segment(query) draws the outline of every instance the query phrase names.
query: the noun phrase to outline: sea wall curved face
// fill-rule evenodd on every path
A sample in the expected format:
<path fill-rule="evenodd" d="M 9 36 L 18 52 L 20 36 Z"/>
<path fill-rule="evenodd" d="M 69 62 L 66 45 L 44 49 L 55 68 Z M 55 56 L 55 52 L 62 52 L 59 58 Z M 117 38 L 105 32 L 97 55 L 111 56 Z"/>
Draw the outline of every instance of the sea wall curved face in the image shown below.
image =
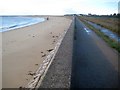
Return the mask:
<path fill-rule="evenodd" d="M 34 17 L 30 17 L 16 16 L 0 16 L 0 21 L 2 21 L 0 25 L 0 32 L 5 32 L 6 31 L 15 29 L 27 26 L 39 23 L 45 21 L 45 19 L 44 18 Z"/>

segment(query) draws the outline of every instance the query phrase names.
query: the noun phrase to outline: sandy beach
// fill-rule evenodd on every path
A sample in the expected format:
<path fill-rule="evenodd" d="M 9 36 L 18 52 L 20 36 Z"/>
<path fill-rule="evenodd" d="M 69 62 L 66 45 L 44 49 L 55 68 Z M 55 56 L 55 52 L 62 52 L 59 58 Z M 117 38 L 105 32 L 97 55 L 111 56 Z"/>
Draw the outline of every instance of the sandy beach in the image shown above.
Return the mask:
<path fill-rule="evenodd" d="M 2 55 L 3 53 L 2 63 L 3 67 L 2 65 L 2 88 L 19 88 L 19 87 L 27 85 L 31 78 L 32 78 L 32 74 L 37 70 L 42 62 L 46 57 L 49 54 L 50 50 L 54 49 L 55 46 L 59 37 L 64 31 L 68 29 L 72 21 L 71 19 L 64 17 L 54 17 L 50 16 L 49 19 L 44 22 L 33 25 L 18 29 L 5 32 L 2 33 L 2 43 L 3 47 L 2 48 L 3 50 Z"/>

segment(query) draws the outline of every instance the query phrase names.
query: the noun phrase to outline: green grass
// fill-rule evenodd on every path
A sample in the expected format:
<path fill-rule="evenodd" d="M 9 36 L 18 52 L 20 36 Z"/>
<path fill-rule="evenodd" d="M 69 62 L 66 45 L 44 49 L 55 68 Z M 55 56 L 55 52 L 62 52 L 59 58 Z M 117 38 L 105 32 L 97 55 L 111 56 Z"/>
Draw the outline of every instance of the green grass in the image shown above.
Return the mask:
<path fill-rule="evenodd" d="M 116 41 L 109 38 L 108 36 L 104 35 L 105 34 L 101 32 L 97 29 L 85 21 L 83 18 L 79 17 L 79 18 L 86 26 L 92 30 L 104 40 L 110 45 L 110 47 L 114 48 L 115 49 L 120 53 L 120 43 L 119 43 Z"/>

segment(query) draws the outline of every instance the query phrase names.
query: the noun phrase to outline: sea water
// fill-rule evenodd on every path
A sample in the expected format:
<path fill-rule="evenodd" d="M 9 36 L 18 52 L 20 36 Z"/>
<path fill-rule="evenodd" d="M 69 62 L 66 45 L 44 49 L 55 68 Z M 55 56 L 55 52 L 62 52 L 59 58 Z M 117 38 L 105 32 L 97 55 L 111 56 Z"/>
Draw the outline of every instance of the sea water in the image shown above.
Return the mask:
<path fill-rule="evenodd" d="M 30 17 L 16 16 L 0 16 L 0 32 L 4 32 L 7 31 L 12 30 L 23 27 L 35 24 L 45 21 L 45 18 L 34 17 Z"/>

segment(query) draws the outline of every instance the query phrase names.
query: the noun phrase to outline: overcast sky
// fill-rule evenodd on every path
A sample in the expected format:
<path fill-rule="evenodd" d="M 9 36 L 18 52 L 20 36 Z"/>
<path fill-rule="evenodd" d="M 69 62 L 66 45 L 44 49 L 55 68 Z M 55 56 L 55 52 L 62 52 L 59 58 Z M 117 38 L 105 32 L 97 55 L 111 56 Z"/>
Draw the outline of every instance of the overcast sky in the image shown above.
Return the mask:
<path fill-rule="evenodd" d="M 0 0 L 0 15 L 26 15 L 24 14 L 29 15 L 61 15 L 74 13 L 79 14 L 87 14 L 89 13 L 102 15 L 100 14 L 109 14 L 118 13 L 118 4 L 119 0 Z"/>

